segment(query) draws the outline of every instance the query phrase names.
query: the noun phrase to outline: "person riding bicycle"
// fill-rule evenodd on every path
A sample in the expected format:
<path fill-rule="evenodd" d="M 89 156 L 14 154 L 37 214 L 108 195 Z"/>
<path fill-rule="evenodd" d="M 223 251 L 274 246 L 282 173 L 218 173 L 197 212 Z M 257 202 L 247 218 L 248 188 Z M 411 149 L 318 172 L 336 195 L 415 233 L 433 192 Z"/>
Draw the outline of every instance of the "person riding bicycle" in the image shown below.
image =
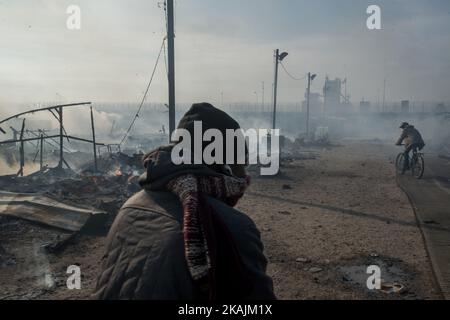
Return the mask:
<path fill-rule="evenodd" d="M 406 122 L 403 122 L 400 127 L 403 131 L 401 135 L 396 144 L 397 145 L 402 145 L 403 140 L 405 143 L 404 159 L 403 172 L 409 169 L 409 154 L 412 149 L 415 152 L 424 148 L 425 144 L 423 139 L 419 131 L 412 125 Z"/>

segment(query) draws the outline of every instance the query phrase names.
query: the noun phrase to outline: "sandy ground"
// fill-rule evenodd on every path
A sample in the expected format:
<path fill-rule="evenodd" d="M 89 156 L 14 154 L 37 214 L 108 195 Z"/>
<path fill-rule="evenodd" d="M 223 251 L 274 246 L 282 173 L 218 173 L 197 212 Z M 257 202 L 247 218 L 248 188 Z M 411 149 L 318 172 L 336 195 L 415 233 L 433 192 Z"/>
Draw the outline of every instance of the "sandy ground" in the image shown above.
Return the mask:
<path fill-rule="evenodd" d="M 260 228 L 270 263 L 269 272 L 274 281 L 276 294 L 281 299 L 418 299 L 439 298 L 435 288 L 430 264 L 414 214 L 406 196 L 396 185 L 394 169 L 391 158 L 399 151 L 378 143 L 359 143 L 346 141 L 342 146 L 316 151 L 318 159 L 296 161 L 283 168 L 281 179 L 259 178 L 240 205 L 240 209 L 250 214 Z M 382 270 L 381 277 L 387 281 L 401 282 L 408 290 L 404 295 L 370 292 L 366 286 L 366 268 L 370 265 L 379 265 Z M 322 268 L 320 272 L 314 272 L 315 268 Z"/>
<path fill-rule="evenodd" d="M 316 159 L 295 159 L 283 166 L 281 175 L 275 178 L 255 178 L 249 191 L 237 207 L 251 216 L 261 231 L 267 257 L 269 261 L 268 273 L 273 277 L 276 295 L 281 299 L 440 299 L 439 294 L 434 283 L 431 267 L 413 211 L 404 193 L 397 187 L 391 158 L 398 151 L 376 141 L 370 143 L 343 141 L 342 145 L 326 149 L 305 150 L 305 154 L 314 154 Z M 54 230 L 36 230 L 43 228 L 3 218 L 0 222 L 0 243 L 3 248 L 2 259 L 0 263 L 0 299 L 87 299 L 94 285 L 104 244 L 104 238 L 88 236 L 75 237 L 67 247 L 54 254 L 42 254 L 42 245 L 58 235 Z M 380 265 L 383 280 L 401 283 L 407 289 L 401 294 L 389 294 L 377 291 L 369 291 L 366 286 L 366 268 L 370 265 Z M 82 273 L 82 290 L 67 290 L 66 285 L 66 267 L 76 264 L 80 266 Z"/>

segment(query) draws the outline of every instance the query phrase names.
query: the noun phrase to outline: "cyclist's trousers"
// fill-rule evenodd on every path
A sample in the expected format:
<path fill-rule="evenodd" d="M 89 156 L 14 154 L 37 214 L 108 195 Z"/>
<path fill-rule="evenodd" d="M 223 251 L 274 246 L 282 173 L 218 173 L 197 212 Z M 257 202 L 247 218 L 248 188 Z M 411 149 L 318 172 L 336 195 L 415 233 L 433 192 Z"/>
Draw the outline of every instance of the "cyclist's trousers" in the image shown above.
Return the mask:
<path fill-rule="evenodd" d="M 403 169 L 406 170 L 409 168 L 409 154 L 412 149 L 415 152 L 417 152 L 418 148 L 419 150 L 423 148 L 423 145 L 420 143 L 415 143 L 407 146 L 406 147 L 404 153 L 404 164 Z"/>

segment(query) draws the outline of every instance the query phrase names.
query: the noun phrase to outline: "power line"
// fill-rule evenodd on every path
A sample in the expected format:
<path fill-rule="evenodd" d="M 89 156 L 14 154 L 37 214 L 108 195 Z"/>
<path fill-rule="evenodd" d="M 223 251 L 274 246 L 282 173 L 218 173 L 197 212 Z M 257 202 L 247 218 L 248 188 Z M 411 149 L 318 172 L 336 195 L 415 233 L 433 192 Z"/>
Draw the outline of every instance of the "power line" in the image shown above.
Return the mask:
<path fill-rule="evenodd" d="M 305 76 L 301 78 L 297 78 L 293 76 L 293 75 L 289 73 L 283 63 L 280 60 L 280 63 L 283 69 L 289 77 L 296 81 L 300 81 L 306 79 L 307 75 L 305 75 Z"/>
<path fill-rule="evenodd" d="M 119 147 L 121 147 L 127 138 L 135 123 L 139 115 L 145 101 L 155 74 L 158 65 L 163 49 L 165 45 L 165 39 L 163 39 L 161 47 L 155 64 L 153 70 L 152 74 L 150 79 L 143 97 L 141 101 L 137 111 L 129 127 L 124 136 L 119 144 Z"/>
<path fill-rule="evenodd" d="M 164 17 L 165 21 L 166 35 L 168 34 L 168 25 L 167 8 L 167 4 L 165 0 L 164 3 Z M 169 76 L 167 60 L 166 46 L 164 44 L 164 56 L 165 68 L 167 76 L 167 77 Z"/>

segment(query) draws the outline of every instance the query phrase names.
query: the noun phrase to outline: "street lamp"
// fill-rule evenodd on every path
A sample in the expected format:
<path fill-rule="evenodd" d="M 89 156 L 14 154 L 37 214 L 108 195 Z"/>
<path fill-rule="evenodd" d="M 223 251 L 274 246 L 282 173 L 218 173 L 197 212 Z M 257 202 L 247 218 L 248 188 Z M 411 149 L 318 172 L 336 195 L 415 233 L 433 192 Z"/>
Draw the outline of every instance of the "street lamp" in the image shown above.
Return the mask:
<path fill-rule="evenodd" d="M 309 132 L 309 123 L 310 105 L 310 92 L 311 82 L 315 79 L 317 75 L 315 74 L 311 74 L 309 71 L 308 75 L 308 79 L 307 96 L 307 103 L 306 126 L 306 138 L 308 141 L 310 133 Z"/>
<path fill-rule="evenodd" d="M 276 127 L 276 115 L 277 99 L 277 95 L 278 75 L 278 67 L 279 63 L 285 59 L 288 55 L 288 53 L 286 52 L 279 53 L 279 49 L 276 49 L 275 52 L 274 56 L 275 60 L 275 65 L 274 86 L 274 91 L 273 104 L 274 102 L 273 111 L 273 129 L 277 128 Z"/>

